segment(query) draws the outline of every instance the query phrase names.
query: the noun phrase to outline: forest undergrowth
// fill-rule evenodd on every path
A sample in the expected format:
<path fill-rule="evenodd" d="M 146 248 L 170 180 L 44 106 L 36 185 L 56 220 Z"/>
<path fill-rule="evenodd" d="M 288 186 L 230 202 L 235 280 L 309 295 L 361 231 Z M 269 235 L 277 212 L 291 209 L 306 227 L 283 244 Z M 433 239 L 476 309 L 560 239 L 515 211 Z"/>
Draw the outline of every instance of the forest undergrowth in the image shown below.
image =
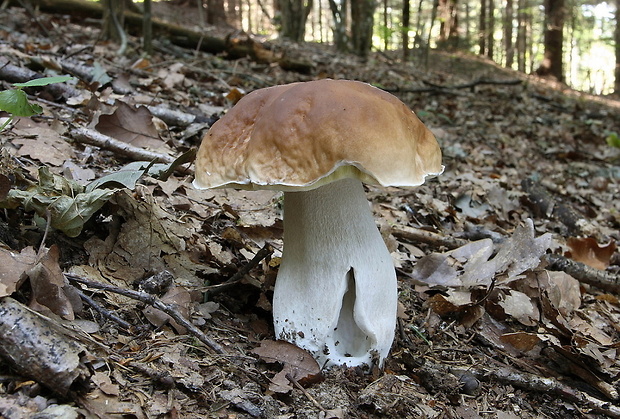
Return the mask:
<path fill-rule="evenodd" d="M 71 82 L 24 90 L 44 113 L 30 118 L 17 118 L 1 133 L 0 180 L 0 348 L 0 416 L 10 419 L 27 417 L 244 418 L 575 418 L 620 417 L 620 300 L 620 255 L 616 247 L 620 237 L 620 103 L 616 98 L 587 96 L 556 83 L 504 69 L 486 60 L 461 53 L 418 52 L 406 63 L 395 53 L 373 52 L 367 60 L 335 52 L 330 46 L 267 41 L 261 44 L 270 54 L 307 64 L 301 74 L 272 60 L 234 58 L 183 49 L 160 38 L 152 58 L 140 55 L 138 39 L 131 36 L 126 56 L 116 56 L 116 44 L 100 40 L 99 21 L 38 13 L 36 22 L 19 7 L 0 11 L 0 91 L 42 75 L 71 74 Z M 192 153 L 209 127 L 245 93 L 268 86 L 320 78 L 353 79 L 370 83 L 397 95 L 433 131 L 443 149 L 445 172 L 414 189 L 366 187 L 374 214 L 396 265 L 399 283 L 399 314 L 396 338 L 384 369 L 370 372 L 343 368 L 320 371 L 297 347 L 274 341 L 270 302 L 282 248 L 281 195 L 272 191 L 196 190 L 192 187 Z"/>

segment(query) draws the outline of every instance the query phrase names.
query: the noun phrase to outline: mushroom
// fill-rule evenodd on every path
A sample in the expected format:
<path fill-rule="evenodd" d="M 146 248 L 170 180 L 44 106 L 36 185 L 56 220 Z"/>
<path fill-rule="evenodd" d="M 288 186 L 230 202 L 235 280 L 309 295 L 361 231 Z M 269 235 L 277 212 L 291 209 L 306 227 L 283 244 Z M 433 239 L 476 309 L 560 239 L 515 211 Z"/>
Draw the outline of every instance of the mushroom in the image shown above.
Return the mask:
<path fill-rule="evenodd" d="M 362 182 L 385 186 L 416 186 L 422 184 L 426 176 L 440 174 L 443 170 L 439 146 L 433 135 L 407 106 L 391 94 L 362 82 L 330 79 L 282 85 L 256 90 L 243 98 L 208 131 L 197 154 L 194 187 L 201 188 L 275 189 L 284 191 L 284 245 L 273 297 L 273 312 L 275 335 L 311 352 L 321 365 L 382 366 L 394 339 L 397 305 L 397 280 L 391 256 L 373 219 Z"/>

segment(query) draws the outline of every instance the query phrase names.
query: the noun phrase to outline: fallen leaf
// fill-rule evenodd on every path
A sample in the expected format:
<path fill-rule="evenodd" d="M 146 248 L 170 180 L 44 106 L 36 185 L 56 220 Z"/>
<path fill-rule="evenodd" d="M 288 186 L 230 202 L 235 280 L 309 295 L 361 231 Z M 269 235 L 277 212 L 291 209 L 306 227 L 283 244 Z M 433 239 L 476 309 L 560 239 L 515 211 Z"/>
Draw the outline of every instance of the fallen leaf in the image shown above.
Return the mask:
<path fill-rule="evenodd" d="M 29 279 L 32 290 L 31 300 L 29 305 L 32 309 L 43 312 L 47 309 L 56 314 L 66 319 L 70 320 L 74 320 L 74 304 L 78 304 L 79 296 L 76 301 L 73 294 L 71 296 L 72 288 L 67 282 L 59 265 L 59 260 L 60 252 L 58 246 L 53 245 L 48 249 L 40 250 L 38 258 L 35 264 L 24 273 Z"/>
<path fill-rule="evenodd" d="M 96 130 L 104 134 L 137 147 L 148 148 L 152 150 L 166 150 L 165 142 L 161 139 L 157 130 L 153 122 L 153 117 L 149 110 L 143 106 L 135 108 L 119 100 L 118 107 L 114 113 L 110 115 L 100 115 L 98 124 L 95 126 Z"/>
<path fill-rule="evenodd" d="M 594 238 L 576 238 L 572 237 L 567 240 L 567 244 L 570 248 L 570 251 L 566 252 L 566 256 L 574 260 L 585 264 L 596 269 L 605 270 L 610 264 L 610 260 L 616 249 L 616 245 L 614 241 L 610 241 L 607 245 L 600 246 Z"/>
<path fill-rule="evenodd" d="M 186 288 L 177 286 L 170 289 L 161 297 L 161 301 L 174 307 L 184 318 L 189 319 L 189 309 L 191 301 L 191 296 L 189 292 Z M 144 309 L 143 313 L 152 324 L 158 327 L 160 327 L 168 323 L 180 334 L 187 334 L 187 329 L 176 322 L 167 314 L 153 307 L 149 306 Z"/>
<path fill-rule="evenodd" d="M 36 253 L 32 247 L 26 247 L 19 253 L 4 248 L 0 248 L 0 297 L 9 296 L 18 289 L 25 279 L 23 275 L 26 270 L 32 267 L 36 260 Z"/>
<path fill-rule="evenodd" d="M 291 382 L 288 377 L 296 381 L 301 385 L 305 385 L 317 382 L 322 379 L 320 367 L 316 361 L 310 353 L 288 342 L 280 341 L 265 340 L 261 342 L 261 346 L 251 351 L 256 354 L 264 361 L 268 363 L 278 363 L 282 364 L 282 370 L 271 379 L 270 390 L 279 393 L 285 393 L 292 390 Z"/>

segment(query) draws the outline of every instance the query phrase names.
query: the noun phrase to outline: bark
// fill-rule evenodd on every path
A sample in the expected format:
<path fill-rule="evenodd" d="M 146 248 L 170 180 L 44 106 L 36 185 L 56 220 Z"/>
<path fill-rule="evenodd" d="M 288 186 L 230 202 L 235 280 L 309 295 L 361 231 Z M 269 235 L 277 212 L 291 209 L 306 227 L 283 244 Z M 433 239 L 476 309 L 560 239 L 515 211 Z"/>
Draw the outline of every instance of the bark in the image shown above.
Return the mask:
<path fill-rule="evenodd" d="M 228 26 L 226 11 L 224 5 L 224 0 L 207 0 L 207 23 L 211 25 L 220 26 Z"/>
<path fill-rule="evenodd" d="M 308 16 L 311 10 L 312 10 L 313 0 L 277 0 L 277 4 L 280 14 L 281 21 L 280 34 L 282 37 L 290 39 L 296 42 L 303 42 L 305 33 L 305 28 Z"/>
<path fill-rule="evenodd" d="M 351 2 L 351 33 L 353 52 L 362 57 L 366 57 L 371 49 L 372 47 L 372 40 L 374 20 L 374 14 L 377 4 L 375 0 L 359 0 Z"/>
<path fill-rule="evenodd" d="M 486 44 L 487 38 L 486 34 L 487 28 L 486 29 L 487 23 L 486 19 L 487 11 L 487 0 L 481 0 L 480 4 L 481 4 L 480 14 L 479 19 L 479 35 L 478 33 L 479 41 L 479 55 L 485 55 L 487 51 L 487 46 Z"/>
<path fill-rule="evenodd" d="M 486 52 L 487 57 L 493 60 L 494 52 L 494 42 L 495 22 L 494 15 L 495 9 L 495 5 L 494 0 L 488 0 L 487 14 L 488 18 L 487 43 L 487 54 Z"/>
<path fill-rule="evenodd" d="M 401 33 L 402 37 L 403 55 L 403 59 L 407 60 L 409 56 L 409 34 L 411 17 L 410 14 L 410 0 L 403 0 L 402 19 L 402 26 Z"/>
<path fill-rule="evenodd" d="M 504 46 L 506 54 L 506 61 L 505 63 L 506 67 L 511 68 L 513 64 L 514 60 L 513 30 L 513 21 L 514 15 L 513 4 L 513 0 L 506 0 L 505 14 L 504 23 Z"/>
<path fill-rule="evenodd" d="M 620 94 L 620 0 L 616 0 L 616 12 L 615 17 L 616 25 L 614 34 L 615 36 L 615 81 L 614 88 L 616 95 Z"/>
<path fill-rule="evenodd" d="M 329 5 L 334 21 L 334 26 L 333 30 L 334 40 L 337 50 L 341 52 L 347 52 L 349 48 L 348 47 L 349 41 L 347 33 L 348 20 L 347 17 L 347 11 L 349 3 L 348 0 L 342 0 L 339 6 L 335 0 L 329 0 Z"/>
<path fill-rule="evenodd" d="M 518 20 L 516 49 L 517 51 L 517 67 L 520 72 L 526 72 L 527 41 L 527 35 L 528 21 L 527 16 L 528 0 L 518 0 L 518 5 L 517 20 Z"/>
<path fill-rule="evenodd" d="M 565 0 L 545 0 L 545 22 L 544 45 L 544 60 L 536 72 L 539 76 L 550 76 L 561 82 L 564 81 L 563 62 L 563 32 L 565 16 Z"/>

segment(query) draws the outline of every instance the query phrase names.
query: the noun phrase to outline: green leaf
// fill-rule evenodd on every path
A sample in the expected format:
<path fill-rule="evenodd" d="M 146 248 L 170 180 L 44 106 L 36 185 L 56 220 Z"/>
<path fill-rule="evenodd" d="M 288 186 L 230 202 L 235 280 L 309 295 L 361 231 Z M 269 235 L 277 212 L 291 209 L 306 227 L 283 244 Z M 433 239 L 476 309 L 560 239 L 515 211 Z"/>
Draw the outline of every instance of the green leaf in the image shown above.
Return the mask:
<path fill-rule="evenodd" d="M 89 192 L 99 188 L 127 188 L 131 190 L 135 189 L 136 182 L 144 175 L 148 173 L 149 169 L 153 166 L 154 162 L 137 161 L 129 163 L 117 171 L 104 176 L 93 181 L 86 186 L 86 191 Z"/>
<path fill-rule="evenodd" d="M 613 147 L 620 148 L 620 138 L 617 133 L 613 132 L 609 133 L 606 138 L 606 141 L 608 145 Z"/>
<path fill-rule="evenodd" d="M 42 219 L 47 219 L 49 214 L 51 227 L 61 231 L 70 237 L 75 237 L 80 234 L 85 224 L 93 214 L 98 211 L 119 189 L 97 189 L 92 191 L 84 192 L 82 187 L 64 177 L 52 174 L 45 166 L 39 170 L 39 184 L 31 186 L 27 190 L 11 189 L 4 200 L 0 200 L 0 208 L 8 208 L 13 209 L 21 206 L 26 211 L 35 211 Z"/>
<path fill-rule="evenodd" d="M 19 89 L 10 90 L 0 91 L 0 109 L 16 116 L 27 117 L 42 113 L 42 108 L 38 105 L 29 103 L 25 92 Z"/>
<path fill-rule="evenodd" d="M 25 87 L 46 86 L 50 84 L 60 83 L 68 81 L 74 78 L 70 76 L 56 76 L 52 77 L 47 77 L 35 79 L 24 83 L 15 83 L 12 85 L 20 88 Z"/>
<path fill-rule="evenodd" d="M 86 222 L 97 211 L 113 196 L 116 190 L 110 189 L 98 189 L 91 192 L 78 194 L 74 197 L 70 197 L 65 195 L 58 197 L 48 208 L 51 215 L 51 226 L 56 229 L 63 231 L 68 237 L 75 237 L 80 234 Z"/>

